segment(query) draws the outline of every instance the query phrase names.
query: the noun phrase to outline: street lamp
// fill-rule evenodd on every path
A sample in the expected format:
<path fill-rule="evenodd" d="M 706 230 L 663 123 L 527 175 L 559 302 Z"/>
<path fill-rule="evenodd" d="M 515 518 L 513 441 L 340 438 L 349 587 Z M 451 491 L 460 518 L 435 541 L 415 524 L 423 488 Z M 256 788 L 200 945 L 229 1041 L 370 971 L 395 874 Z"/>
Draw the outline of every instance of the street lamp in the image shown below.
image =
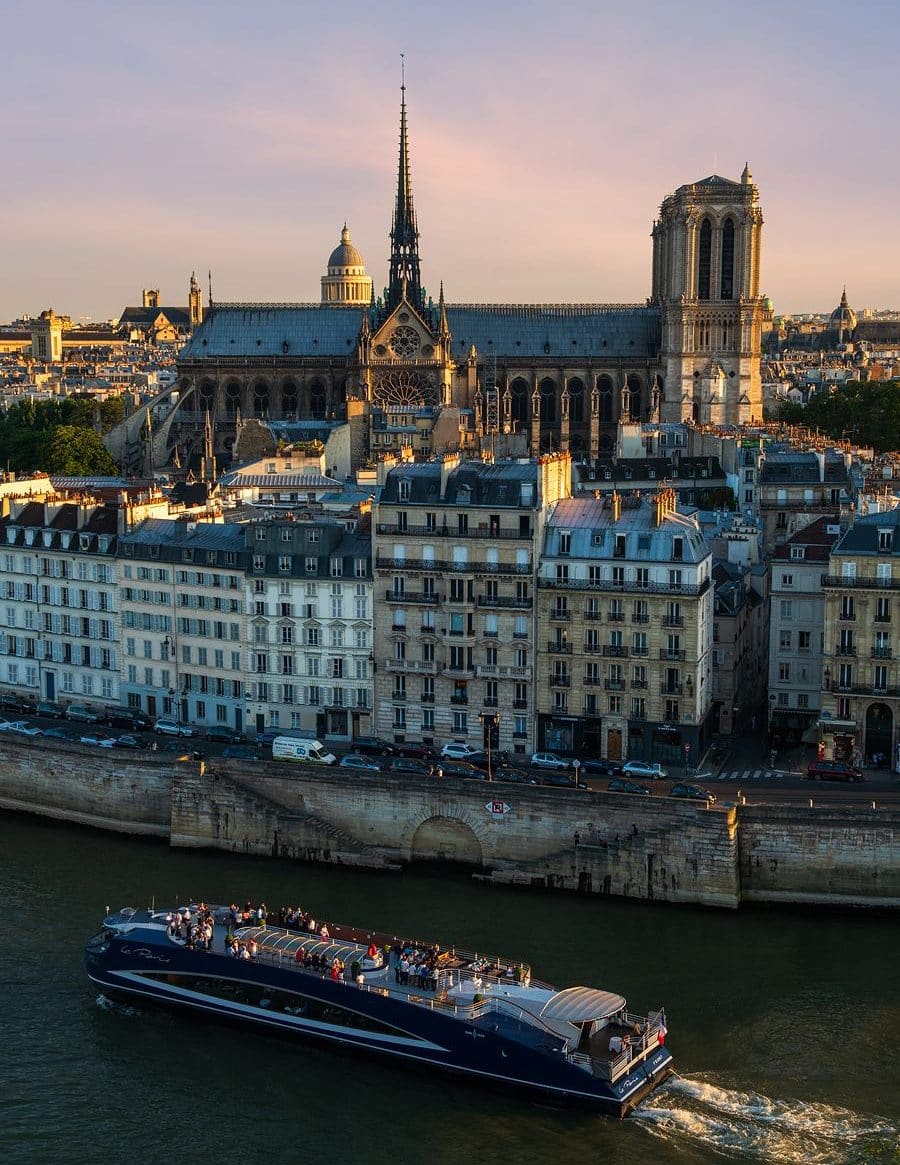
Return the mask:
<path fill-rule="evenodd" d="M 494 732 L 499 729 L 500 713 L 491 713 L 481 712 L 479 715 L 479 720 L 483 727 L 488 730 L 483 734 L 486 740 L 487 762 L 487 781 L 491 782 L 493 779 L 492 766 L 492 749 Z"/>

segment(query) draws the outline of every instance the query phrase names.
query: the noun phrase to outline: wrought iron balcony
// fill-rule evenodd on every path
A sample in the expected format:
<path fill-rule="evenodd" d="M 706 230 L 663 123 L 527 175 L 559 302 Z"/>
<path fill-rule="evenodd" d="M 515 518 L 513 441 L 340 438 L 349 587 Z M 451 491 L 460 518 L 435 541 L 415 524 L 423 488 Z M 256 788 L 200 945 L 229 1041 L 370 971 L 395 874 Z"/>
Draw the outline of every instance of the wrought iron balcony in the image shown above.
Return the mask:
<path fill-rule="evenodd" d="M 665 661 L 684 661 L 686 656 L 685 650 L 672 650 L 664 648 L 660 649 L 659 656 L 660 660 Z"/>
<path fill-rule="evenodd" d="M 887 589 L 900 589 L 900 578 L 885 578 L 871 575 L 861 576 L 825 575 L 822 579 L 822 586 L 829 589 L 843 589 L 847 588 L 880 590 Z"/>
<path fill-rule="evenodd" d="M 477 603 L 478 607 L 529 610 L 533 607 L 533 598 L 529 597 L 505 596 L 499 596 L 477 595 Z"/>
<path fill-rule="evenodd" d="M 570 687 L 571 679 L 570 675 L 562 673 L 551 673 L 550 681 L 551 686 L 560 687 Z"/>
<path fill-rule="evenodd" d="M 441 602 L 442 596 L 429 592 L 388 590 L 384 593 L 387 602 L 401 605 L 406 604 L 421 604 L 436 605 Z"/>
<path fill-rule="evenodd" d="M 557 621 L 566 622 L 571 619 L 571 611 L 567 608 L 565 609 L 558 608 L 551 610 L 549 618 L 550 617 L 551 621 Z"/>
<path fill-rule="evenodd" d="M 572 654 L 572 644 L 565 642 L 554 642 L 552 641 L 548 643 L 547 649 L 549 653 L 556 654 Z"/>
<path fill-rule="evenodd" d="M 682 695 L 684 690 L 684 685 L 680 683 L 673 683 L 663 682 L 660 686 L 660 693 L 663 695 Z"/>
<path fill-rule="evenodd" d="M 604 682 L 604 688 L 609 691 L 624 691 L 625 687 L 625 680 L 607 679 Z"/>
<path fill-rule="evenodd" d="M 628 658 L 629 650 L 627 647 L 619 645 L 608 645 L 603 645 L 602 652 L 603 656 L 615 658 Z"/>
<path fill-rule="evenodd" d="M 874 646 L 871 650 L 871 658 L 878 659 L 892 659 L 892 649 L 888 646 Z"/>

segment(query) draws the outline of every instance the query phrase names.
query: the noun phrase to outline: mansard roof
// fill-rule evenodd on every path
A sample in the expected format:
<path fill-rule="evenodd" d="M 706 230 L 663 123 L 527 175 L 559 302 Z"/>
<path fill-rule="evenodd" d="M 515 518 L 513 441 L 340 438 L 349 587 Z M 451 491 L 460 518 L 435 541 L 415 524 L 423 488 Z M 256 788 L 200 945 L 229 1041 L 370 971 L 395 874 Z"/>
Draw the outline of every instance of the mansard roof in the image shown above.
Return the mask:
<path fill-rule="evenodd" d="M 162 305 L 157 307 L 147 306 L 128 306 L 124 308 L 119 319 L 120 325 L 127 324 L 138 326 L 151 326 L 162 314 L 173 325 L 189 328 L 191 323 L 189 309 L 186 307 Z"/>
<path fill-rule="evenodd" d="M 452 336 L 452 355 L 458 360 L 465 360 L 473 343 L 482 359 L 495 353 L 501 359 L 527 359 L 551 356 L 572 363 L 588 357 L 593 359 L 657 357 L 661 336 L 659 308 L 639 305 L 571 304 L 487 304 L 447 305 L 447 314 Z M 214 305 L 180 354 L 179 361 L 257 357 L 354 357 L 365 308 L 357 306 L 340 306 L 305 303 L 231 303 Z"/>

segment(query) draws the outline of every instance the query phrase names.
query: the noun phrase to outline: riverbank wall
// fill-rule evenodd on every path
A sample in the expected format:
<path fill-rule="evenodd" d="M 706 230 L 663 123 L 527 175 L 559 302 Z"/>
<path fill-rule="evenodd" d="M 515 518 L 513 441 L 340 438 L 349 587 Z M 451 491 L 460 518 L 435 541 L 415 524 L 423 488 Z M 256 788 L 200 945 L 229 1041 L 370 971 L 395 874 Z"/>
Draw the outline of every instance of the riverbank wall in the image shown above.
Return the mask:
<path fill-rule="evenodd" d="M 0 740 L 0 808 L 36 814 L 110 830 L 163 837 L 172 845 L 395 871 L 414 861 L 452 862 L 472 868 L 477 878 L 497 883 L 735 909 L 743 902 L 894 908 L 900 907 L 900 810 L 770 805 L 723 807 L 668 799 L 461 781 L 423 781 L 387 774 L 220 760 L 212 769 L 170 753 L 128 753 L 47 740 Z"/>

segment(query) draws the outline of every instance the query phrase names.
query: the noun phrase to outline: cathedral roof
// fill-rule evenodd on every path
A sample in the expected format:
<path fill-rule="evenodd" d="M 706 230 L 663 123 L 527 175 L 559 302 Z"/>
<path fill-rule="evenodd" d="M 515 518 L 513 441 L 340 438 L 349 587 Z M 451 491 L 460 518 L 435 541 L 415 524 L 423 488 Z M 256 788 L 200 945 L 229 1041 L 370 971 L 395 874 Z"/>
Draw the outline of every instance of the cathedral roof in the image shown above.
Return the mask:
<path fill-rule="evenodd" d="M 638 305 L 566 304 L 447 304 L 447 315 L 452 336 L 452 356 L 458 360 L 465 360 L 473 343 L 482 359 L 494 353 L 501 359 L 564 357 L 569 361 L 590 356 L 594 359 L 657 356 L 660 344 L 660 321 L 658 308 Z M 318 304 L 231 304 L 215 304 L 180 355 L 178 361 L 255 357 L 354 356 L 364 310 L 358 306 L 322 306 Z"/>

